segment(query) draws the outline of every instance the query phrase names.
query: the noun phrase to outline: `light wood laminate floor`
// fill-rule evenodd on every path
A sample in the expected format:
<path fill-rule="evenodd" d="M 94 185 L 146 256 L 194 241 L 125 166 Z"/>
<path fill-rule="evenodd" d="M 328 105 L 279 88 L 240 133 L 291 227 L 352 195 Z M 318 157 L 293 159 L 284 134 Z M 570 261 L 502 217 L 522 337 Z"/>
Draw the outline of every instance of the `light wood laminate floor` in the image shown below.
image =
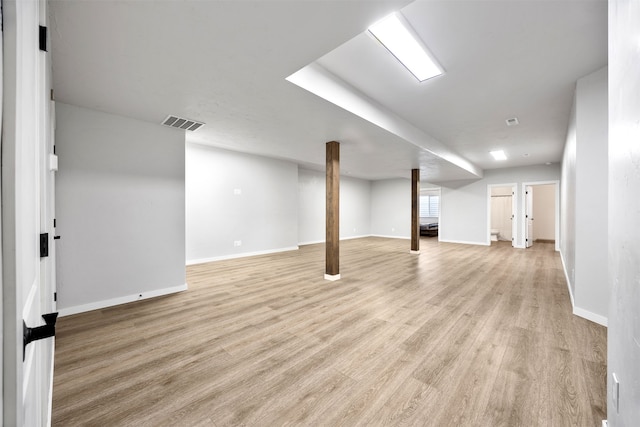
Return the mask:
<path fill-rule="evenodd" d="M 465 426 L 598 426 L 606 416 L 606 329 L 573 315 L 559 256 L 550 244 L 537 244 L 523 251 L 501 243 L 489 247 L 440 243 L 434 238 L 422 238 L 420 255 L 410 255 L 408 240 L 369 238 L 341 242 L 341 281 L 324 281 L 324 245 L 303 246 L 297 251 L 197 265 L 187 268 L 188 292 L 58 319 L 52 418 L 55 426 L 274 426 L 284 425 L 335 426 L 368 425 Z"/>

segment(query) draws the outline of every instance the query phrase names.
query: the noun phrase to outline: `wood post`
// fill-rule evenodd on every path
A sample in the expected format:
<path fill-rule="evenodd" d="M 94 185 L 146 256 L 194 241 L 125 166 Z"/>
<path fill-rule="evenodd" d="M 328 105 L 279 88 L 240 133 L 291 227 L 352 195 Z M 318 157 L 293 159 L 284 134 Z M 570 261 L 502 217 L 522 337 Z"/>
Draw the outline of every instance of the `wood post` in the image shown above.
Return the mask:
<path fill-rule="evenodd" d="M 419 245 L 420 241 L 420 219 L 419 208 L 420 186 L 420 169 L 412 169 L 411 196 L 411 248 L 410 252 L 414 254 L 420 254 L 420 249 Z"/>
<path fill-rule="evenodd" d="M 326 258 L 325 279 L 330 280 L 336 280 L 340 279 L 339 268 L 339 211 L 340 175 L 339 171 L 340 161 L 340 149 L 339 142 L 333 141 L 326 143 L 326 248 Z"/>

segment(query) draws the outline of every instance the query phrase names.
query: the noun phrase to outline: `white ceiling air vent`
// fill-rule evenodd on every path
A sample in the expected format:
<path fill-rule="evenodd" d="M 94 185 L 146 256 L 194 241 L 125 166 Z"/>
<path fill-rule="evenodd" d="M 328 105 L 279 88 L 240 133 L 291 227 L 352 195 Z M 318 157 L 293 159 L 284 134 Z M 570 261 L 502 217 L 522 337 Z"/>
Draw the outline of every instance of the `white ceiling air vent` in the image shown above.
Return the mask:
<path fill-rule="evenodd" d="M 204 123 L 195 121 L 190 119 L 182 118 L 170 115 L 161 123 L 166 126 L 182 129 L 185 130 L 194 131 L 198 129 L 204 125 Z"/>
<path fill-rule="evenodd" d="M 507 126 L 514 126 L 519 124 L 519 123 L 518 119 L 514 117 L 515 118 L 512 118 L 506 119 L 506 122 Z"/>

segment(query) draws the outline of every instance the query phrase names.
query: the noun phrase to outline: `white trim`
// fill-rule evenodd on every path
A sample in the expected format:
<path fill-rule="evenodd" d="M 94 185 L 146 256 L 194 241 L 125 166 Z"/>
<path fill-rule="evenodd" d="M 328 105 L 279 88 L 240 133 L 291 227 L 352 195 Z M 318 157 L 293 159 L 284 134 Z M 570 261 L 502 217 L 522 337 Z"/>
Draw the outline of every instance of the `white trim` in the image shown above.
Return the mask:
<path fill-rule="evenodd" d="M 176 293 L 184 291 L 188 289 L 187 283 L 177 286 L 150 291 L 146 291 L 134 294 L 116 298 L 94 302 L 62 309 L 59 312 L 59 316 L 62 317 L 71 315 L 90 311 L 118 305 L 136 301 Z"/>
<path fill-rule="evenodd" d="M 506 183 L 502 184 L 487 184 L 487 245 L 491 246 L 491 195 L 492 191 L 490 190 L 494 187 L 512 187 L 512 213 L 513 217 L 512 222 L 512 247 L 517 248 L 518 237 L 517 228 L 518 209 L 517 208 L 518 192 L 517 183 Z"/>
<path fill-rule="evenodd" d="M 340 237 L 340 240 L 347 240 L 358 239 L 362 238 L 371 237 L 370 233 L 369 235 L 362 235 L 354 236 L 344 237 Z"/>
<path fill-rule="evenodd" d="M 331 275 L 325 273 L 324 275 L 324 279 L 327 280 L 332 281 L 336 281 L 340 279 L 341 278 L 341 274 Z"/>
<path fill-rule="evenodd" d="M 410 250 L 410 254 L 419 254 L 421 253 L 420 250 Z"/>
<path fill-rule="evenodd" d="M 579 307 L 573 306 L 573 314 L 601 325 L 608 328 L 608 319 L 603 316 L 589 311 Z"/>
<path fill-rule="evenodd" d="M 445 243 L 464 244 L 469 245 L 490 246 L 490 241 L 489 243 L 485 242 L 480 242 L 464 241 L 444 239 L 440 239 L 439 242 Z"/>
<path fill-rule="evenodd" d="M 370 234 L 366 235 L 360 235 L 356 236 L 340 237 L 339 241 L 340 240 L 348 240 L 372 237 L 372 236 L 373 235 Z M 324 243 L 327 241 L 323 239 L 323 240 L 308 241 L 304 242 L 299 242 L 298 245 L 301 246 Z"/>
<path fill-rule="evenodd" d="M 562 263 L 564 273 L 567 284 L 568 292 L 569 294 L 572 307 L 573 308 L 575 309 L 574 297 L 572 292 L 571 285 L 571 284 L 564 259 L 562 252 L 560 252 L 561 263 Z"/>
<path fill-rule="evenodd" d="M 315 240 L 317 241 L 312 241 L 300 242 L 299 241 L 298 246 L 303 246 L 317 244 L 325 243 L 325 240 Z"/>
<path fill-rule="evenodd" d="M 399 236 L 385 235 L 373 234 L 369 236 L 372 237 L 387 238 L 398 239 L 402 239 L 409 240 L 412 238 L 409 236 Z"/>
<path fill-rule="evenodd" d="M 565 262 L 561 251 L 560 256 L 566 281 L 572 307 L 572 312 L 573 314 L 601 325 L 607 327 L 608 327 L 608 318 L 604 316 L 594 313 L 582 308 L 575 305 L 574 295 L 573 295 Z"/>
<path fill-rule="evenodd" d="M 523 205 L 523 210 L 526 211 L 526 200 L 524 200 L 526 186 L 549 185 L 555 185 L 555 239 L 554 247 L 555 245 L 555 251 L 560 251 L 560 230 L 560 180 L 550 180 L 548 181 L 542 181 L 524 182 L 522 183 Z M 523 227 L 523 244 L 524 240 L 526 225 L 526 219 L 524 214 L 522 215 Z"/>
<path fill-rule="evenodd" d="M 270 254 L 289 251 L 298 250 L 300 246 L 291 246 L 293 247 L 288 247 L 268 250 L 225 255 L 216 257 L 205 258 L 189 260 L 185 261 L 187 266 L 217 261 L 225 260 L 248 257 L 260 255 Z"/>
<path fill-rule="evenodd" d="M 54 376 L 55 354 L 55 337 L 54 335 L 52 344 L 53 350 L 49 353 L 51 354 L 50 361 L 50 368 L 49 372 L 51 372 L 49 384 L 48 383 L 49 391 L 49 396 L 53 396 L 53 382 Z M 52 424 L 52 397 L 47 402 L 47 419 L 45 425 L 50 427 Z"/>

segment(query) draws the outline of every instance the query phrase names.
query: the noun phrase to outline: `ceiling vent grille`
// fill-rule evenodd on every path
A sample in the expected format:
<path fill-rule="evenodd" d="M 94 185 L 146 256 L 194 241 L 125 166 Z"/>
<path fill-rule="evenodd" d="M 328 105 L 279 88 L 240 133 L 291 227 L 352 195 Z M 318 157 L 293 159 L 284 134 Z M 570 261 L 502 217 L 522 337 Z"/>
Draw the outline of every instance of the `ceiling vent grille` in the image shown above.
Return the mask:
<path fill-rule="evenodd" d="M 163 125 L 171 127 L 185 130 L 194 131 L 198 129 L 204 125 L 204 123 L 189 119 L 179 117 L 170 115 L 162 122 Z"/>
<path fill-rule="evenodd" d="M 518 119 L 514 117 L 515 118 L 512 118 L 506 119 L 506 122 L 507 126 L 515 126 L 519 124 L 519 123 Z"/>

